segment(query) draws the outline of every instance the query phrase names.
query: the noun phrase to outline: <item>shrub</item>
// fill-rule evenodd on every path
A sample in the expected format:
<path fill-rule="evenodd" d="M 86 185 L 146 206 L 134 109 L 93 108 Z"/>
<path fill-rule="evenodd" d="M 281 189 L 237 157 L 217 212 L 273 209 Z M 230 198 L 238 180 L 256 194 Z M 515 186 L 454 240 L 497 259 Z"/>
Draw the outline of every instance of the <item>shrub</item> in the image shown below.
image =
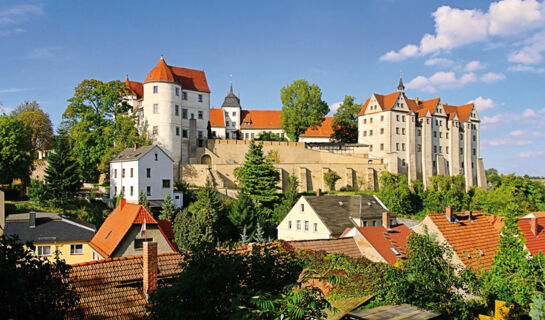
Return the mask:
<path fill-rule="evenodd" d="M 323 175 L 326 183 L 331 191 L 334 191 L 336 182 L 341 178 L 335 171 L 331 170 Z"/>

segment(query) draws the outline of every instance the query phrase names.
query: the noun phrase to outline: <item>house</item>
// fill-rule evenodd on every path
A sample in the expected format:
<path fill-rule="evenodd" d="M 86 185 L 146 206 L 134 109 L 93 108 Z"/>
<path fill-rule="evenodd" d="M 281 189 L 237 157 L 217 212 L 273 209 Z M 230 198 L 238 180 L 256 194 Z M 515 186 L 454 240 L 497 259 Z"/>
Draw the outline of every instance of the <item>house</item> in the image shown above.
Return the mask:
<path fill-rule="evenodd" d="M 138 203 L 139 195 L 141 191 L 146 195 L 151 207 L 160 207 L 168 192 L 171 194 L 173 202 L 176 208 L 181 208 L 183 201 L 183 195 L 181 191 L 174 191 L 173 185 L 174 181 L 173 172 L 173 160 L 162 148 L 156 145 L 140 146 L 136 144 L 133 148 L 127 148 L 114 157 L 110 162 L 110 196 L 112 199 L 121 194 L 129 203 Z"/>
<path fill-rule="evenodd" d="M 388 263 L 394 266 L 398 261 L 406 258 L 406 251 L 407 241 L 412 232 L 410 228 L 403 224 L 390 225 L 391 220 L 389 212 L 383 212 L 382 224 L 378 226 L 354 227 L 346 230 L 340 238 L 352 238 L 356 243 L 363 256 L 374 262 Z"/>
<path fill-rule="evenodd" d="M 18 214 L 11 214 L 5 218 L 5 223 L 4 236 L 16 235 L 23 242 L 30 242 L 34 245 L 37 256 L 49 259 L 53 259 L 57 257 L 64 259 L 66 263 L 71 264 L 84 262 L 92 260 L 92 251 L 89 243 L 95 234 L 96 230 L 95 226 L 57 213 L 33 212 Z"/>
<path fill-rule="evenodd" d="M 524 236 L 526 241 L 525 242 L 526 247 L 532 255 L 537 255 L 540 251 L 545 255 L 545 212 L 535 212 L 527 215 L 519 219 L 517 224 L 521 232 Z"/>
<path fill-rule="evenodd" d="M 422 234 L 428 233 L 435 236 L 438 243 L 445 243 L 454 251 L 453 262 L 461 265 L 465 267 L 480 268 L 488 269 L 491 265 L 498 247 L 500 237 L 501 223 L 495 216 L 487 216 L 481 212 L 474 212 L 468 211 L 464 213 L 454 213 L 449 206 L 445 213 L 428 215 L 421 223 L 413 229 L 414 232 Z"/>
<path fill-rule="evenodd" d="M 293 240 L 285 242 L 295 249 L 303 250 L 322 251 L 326 252 L 327 254 L 336 253 L 342 253 L 352 258 L 356 259 L 362 257 L 363 255 L 354 238 L 344 237 L 345 238 L 329 239 L 298 240 Z"/>
<path fill-rule="evenodd" d="M 322 196 L 320 191 L 316 196 L 301 196 L 294 206 L 278 226 L 278 238 L 284 240 L 300 240 L 323 239 L 339 237 L 347 228 L 365 226 L 375 226 L 380 225 L 383 212 L 387 212 L 388 208 L 374 195 L 328 195 Z M 391 215 L 391 225 L 396 224 L 396 215 Z"/>
<path fill-rule="evenodd" d="M 141 205 L 129 203 L 122 199 L 120 205 L 115 208 L 108 216 L 89 244 L 93 250 L 92 259 L 95 260 L 119 257 L 126 257 L 140 255 L 142 254 L 143 246 L 145 242 L 156 242 L 159 253 L 172 253 L 177 251 L 159 224 L 145 207 Z"/>

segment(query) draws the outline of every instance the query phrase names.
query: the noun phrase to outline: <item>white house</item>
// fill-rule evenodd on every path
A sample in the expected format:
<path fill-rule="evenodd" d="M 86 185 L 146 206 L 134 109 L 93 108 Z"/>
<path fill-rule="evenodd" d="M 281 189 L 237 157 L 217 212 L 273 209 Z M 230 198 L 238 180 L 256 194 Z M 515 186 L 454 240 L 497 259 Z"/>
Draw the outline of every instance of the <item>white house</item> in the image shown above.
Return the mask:
<path fill-rule="evenodd" d="M 152 206 L 160 206 L 168 193 L 170 193 L 176 208 L 181 208 L 183 197 L 182 192 L 173 190 L 173 171 L 174 161 L 163 149 L 156 145 L 144 146 L 135 145 L 135 147 L 126 149 L 117 155 L 110 163 L 110 193 L 111 199 L 123 192 L 123 194 L 128 203 L 137 203 L 140 192 L 144 193 Z"/>
<path fill-rule="evenodd" d="M 301 196 L 294 206 L 278 226 L 278 238 L 284 240 L 302 240 L 335 238 L 340 236 L 347 228 L 373 226 L 381 225 L 383 213 L 389 211 L 387 207 L 374 195 L 329 195 L 321 196 L 318 192 L 318 196 Z M 391 225 L 397 224 L 395 215 L 390 215 Z"/>

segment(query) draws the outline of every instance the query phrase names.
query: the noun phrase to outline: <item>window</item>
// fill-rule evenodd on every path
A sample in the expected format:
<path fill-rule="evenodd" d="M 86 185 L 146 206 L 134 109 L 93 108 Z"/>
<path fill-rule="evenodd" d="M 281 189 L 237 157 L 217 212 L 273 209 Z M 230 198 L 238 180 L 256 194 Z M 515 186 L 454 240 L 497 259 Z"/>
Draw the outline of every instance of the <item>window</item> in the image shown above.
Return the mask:
<path fill-rule="evenodd" d="M 369 132 L 369 136 L 372 136 L 373 134 L 373 130 L 370 130 Z"/>
<path fill-rule="evenodd" d="M 473 135 L 473 141 L 476 141 L 476 137 L 477 136 Z"/>
<path fill-rule="evenodd" d="M 417 151 L 420 152 L 421 152 L 421 144 L 418 144 L 417 147 Z"/>
<path fill-rule="evenodd" d="M 365 131 L 363 131 L 363 136 L 366 136 L 367 134 L 367 132 Z"/>
<path fill-rule="evenodd" d="M 442 153 L 442 146 L 439 146 L 439 153 Z"/>
<path fill-rule="evenodd" d="M 117 169 L 114 169 L 114 178 L 117 178 Z"/>
<path fill-rule="evenodd" d="M 203 96 L 204 95 L 200 94 L 198 96 L 198 102 L 203 102 Z"/>
<path fill-rule="evenodd" d="M 373 220 L 372 222 L 372 226 L 376 226 L 377 224 L 376 220 Z"/>
<path fill-rule="evenodd" d="M 373 145 L 370 145 L 369 147 L 369 151 L 372 152 L 373 150 Z"/>
<path fill-rule="evenodd" d="M 399 143 L 396 143 L 396 151 L 399 151 Z"/>
<path fill-rule="evenodd" d="M 381 122 L 384 121 L 384 116 L 380 116 L 380 120 Z"/>
<path fill-rule="evenodd" d="M 384 128 L 381 128 L 380 130 L 380 134 L 384 134 Z"/>
<path fill-rule="evenodd" d="M 402 116 L 402 122 L 405 122 L 406 120 L 405 116 Z"/>
<path fill-rule="evenodd" d="M 125 191 L 125 186 L 123 186 L 122 189 L 122 194 L 125 195 L 126 194 Z"/>
<path fill-rule="evenodd" d="M 146 242 L 151 242 L 154 240 L 151 238 L 147 238 L 145 239 L 135 239 L 134 244 L 134 249 L 137 250 L 143 250 L 143 243 Z"/>
<path fill-rule="evenodd" d="M 435 123 L 435 125 L 438 126 L 438 120 L 436 118 Z"/>
<path fill-rule="evenodd" d="M 182 98 L 183 100 L 187 100 L 188 99 L 187 96 L 187 92 L 183 92 L 182 94 Z"/>
<path fill-rule="evenodd" d="M 450 153 L 449 152 L 449 148 L 447 145 L 446 150 L 446 154 Z"/>
<path fill-rule="evenodd" d="M 296 230 L 301 230 L 301 222 L 302 221 L 298 220 L 296 222 Z"/>
<path fill-rule="evenodd" d="M 435 139 L 437 137 L 437 133 L 435 130 L 433 134 L 434 136 Z"/>
<path fill-rule="evenodd" d="M 301 204 L 301 212 L 304 212 L 304 204 Z"/>
<path fill-rule="evenodd" d="M 175 105 L 175 116 L 179 116 L 179 106 L 177 105 Z"/>
<path fill-rule="evenodd" d="M 147 196 L 151 196 L 151 186 L 147 186 L 146 192 Z"/>
<path fill-rule="evenodd" d="M 288 221 L 288 229 L 291 230 L 292 228 L 292 221 Z"/>
<path fill-rule="evenodd" d="M 396 121 L 399 121 L 399 115 L 396 115 Z"/>
<path fill-rule="evenodd" d="M 170 180 L 168 179 L 163 179 L 162 182 L 162 187 L 165 188 L 170 188 Z"/>
<path fill-rule="evenodd" d="M 154 160 L 157 161 L 158 161 L 158 155 L 156 152 L 154 155 Z"/>
<path fill-rule="evenodd" d="M 463 148 L 460 148 L 460 155 L 463 155 Z"/>
<path fill-rule="evenodd" d="M 70 247 L 70 254 L 73 255 L 82 255 L 83 253 L 83 244 L 71 244 Z"/>
<path fill-rule="evenodd" d="M 449 133 L 447 131 L 446 133 L 446 137 L 448 140 L 449 136 Z"/>
<path fill-rule="evenodd" d="M 158 93 L 158 86 L 153 86 L 153 93 L 156 94 Z"/>
<path fill-rule="evenodd" d="M 368 226 L 368 222 L 367 221 L 363 221 L 363 227 L 367 227 Z"/>
<path fill-rule="evenodd" d="M 132 186 L 130 186 L 130 196 L 133 196 L 134 191 L 134 187 Z"/>
<path fill-rule="evenodd" d="M 367 119 L 363 119 L 363 124 L 366 124 L 367 120 L 366 122 Z"/>
<path fill-rule="evenodd" d="M 158 104 L 153 104 L 153 113 L 155 114 L 159 113 Z"/>
<path fill-rule="evenodd" d="M 438 152 L 437 151 L 437 146 L 434 146 L 434 153 Z"/>
<path fill-rule="evenodd" d="M 125 168 L 123 168 L 122 171 L 122 178 L 125 178 Z"/>
<path fill-rule="evenodd" d="M 236 127 L 236 122 L 232 122 L 232 126 L 235 127 Z"/>
<path fill-rule="evenodd" d="M 153 126 L 152 130 L 152 134 L 154 135 L 158 135 L 158 126 Z"/>
<path fill-rule="evenodd" d="M 383 151 L 384 149 L 384 144 L 380 144 L 380 150 Z"/>
<path fill-rule="evenodd" d="M 226 139 L 229 139 L 230 136 L 228 132 L 226 134 Z"/>
<path fill-rule="evenodd" d="M 304 221 L 304 231 L 309 231 L 309 221 Z"/>
<path fill-rule="evenodd" d="M 178 136 L 180 135 L 180 129 L 178 126 L 175 128 L 176 136 Z"/>
<path fill-rule="evenodd" d="M 178 96 L 179 96 L 179 93 L 180 89 L 179 88 L 175 88 L 175 95 Z"/>
<path fill-rule="evenodd" d="M 439 137 L 442 138 L 442 132 L 439 132 Z"/>
<path fill-rule="evenodd" d="M 182 108 L 182 119 L 187 119 L 188 110 L 184 108 Z"/>
<path fill-rule="evenodd" d="M 315 223 L 313 225 L 314 228 L 313 229 L 314 232 L 318 232 L 318 225 L 319 224 Z"/>
<path fill-rule="evenodd" d="M 405 151 L 405 143 L 402 143 L 402 151 Z"/>
<path fill-rule="evenodd" d="M 50 256 L 51 254 L 51 246 L 37 246 L 37 255 L 40 256 Z"/>
<path fill-rule="evenodd" d="M 421 136 L 421 131 L 420 128 L 417 132 L 418 136 Z"/>
<path fill-rule="evenodd" d="M 244 134 L 245 138 L 245 139 L 249 139 L 249 134 L 247 133 Z"/>
<path fill-rule="evenodd" d="M 405 128 L 402 128 L 402 135 L 405 135 Z"/>
<path fill-rule="evenodd" d="M 114 194 L 117 195 L 117 186 L 114 186 Z"/>
<path fill-rule="evenodd" d="M 198 139 L 202 139 L 203 137 L 203 133 L 200 129 L 198 132 Z"/>
<path fill-rule="evenodd" d="M 442 126 L 442 120 L 439 121 L 439 126 Z"/>
<path fill-rule="evenodd" d="M 224 113 L 225 117 L 228 117 L 229 115 L 229 114 L 226 110 Z"/>
<path fill-rule="evenodd" d="M 190 118 L 191 119 L 195 119 L 194 114 L 195 113 L 191 113 Z"/>
<path fill-rule="evenodd" d="M 130 168 L 130 176 L 132 179 L 134 170 L 133 168 Z"/>
<path fill-rule="evenodd" d="M 198 119 L 201 119 L 202 121 L 203 117 L 203 111 L 198 111 Z"/>
<path fill-rule="evenodd" d="M 230 126 L 230 122 L 228 121 L 226 121 L 226 127 L 229 127 Z"/>
<path fill-rule="evenodd" d="M 188 137 L 188 133 L 186 129 L 183 129 L 182 132 L 182 138 L 187 138 Z"/>
<path fill-rule="evenodd" d="M 400 128 L 396 127 L 396 134 L 399 134 L 399 129 Z"/>
<path fill-rule="evenodd" d="M 369 121 L 371 123 L 373 123 L 373 118 L 370 118 Z"/>
<path fill-rule="evenodd" d="M 474 157 L 476 154 L 476 150 L 477 149 L 473 148 L 473 153 Z"/>

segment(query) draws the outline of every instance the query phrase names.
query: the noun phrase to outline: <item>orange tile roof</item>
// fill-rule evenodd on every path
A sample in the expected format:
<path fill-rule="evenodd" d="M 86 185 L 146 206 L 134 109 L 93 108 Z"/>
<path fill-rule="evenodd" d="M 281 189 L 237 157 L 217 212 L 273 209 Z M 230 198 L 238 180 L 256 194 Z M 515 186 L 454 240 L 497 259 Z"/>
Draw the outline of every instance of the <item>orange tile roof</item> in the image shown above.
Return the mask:
<path fill-rule="evenodd" d="M 302 250 L 323 251 L 327 253 L 343 253 L 353 258 L 358 258 L 363 257 L 353 237 L 346 238 L 330 239 L 306 240 L 297 240 L 285 242 L 294 248 Z"/>
<path fill-rule="evenodd" d="M 125 84 L 128 89 L 135 95 L 136 95 L 138 99 L 141 99 L 143 96 L 143 84 L 139 82 L 129 80 L 128 75 L 125 80 Z"/>
<path fill-rule="evenodd" d="M 155 67 L 149 72 L 145 79 L 145 83 L 149 82 L 156 81 L 175 82 L 175 77 L 170 68 L 166 63 L 163 58 L 162 56 L 159 61 Z"/>
<path fill-rule="evenodd" d="M 537 223 L 537 236 L 531 230 L 530 224 L 531 222 L 531 218 L 523 218 L 519 219 L 517 224 L 519 228 L 521 233 L 523 233 L 526 240 L 526 247 L 532 255 L 537 255 L 540 250 L 545 255 L 545 216 L 535 218 Z"/>
<path fill-rule="evenodd" d="M 182 88 L 192 90 L 204 92 L 210 92 L 204 71 L 171 66 L 167 65 L 162 56 L 158 63 L 148 74 L 145 79 L 145 83 L 149 82 L 158 81 L 172 82 L 180 84 Z"/>
<path fill-rule="evenodd" d="M 433 98 L 435 99 L 426 100 L 422 101 L 422 107 L 430 111 L 430 114 L 433 114 L 435 111 L 439 102 L 440 98 Z"/>
<path fill-rule="evenodd" d="M 474 103 L 468 103 L 470 104 L 462 105 L 457 107 L 457 115 L 459 119 L 460 122 L 465 122 L 469 120 L 470 114 L 473 109 L 474 105 Z"/>
<path fill-rule="evenodd" d="M 211 108 L 210 111 L 210 123 L 211 127 L 225 127 L 224 117 L 224 113 L 222 109 L 217 109 Z"/>
<path fill-rule="evenodd" d="M 534 212 L 530 213 L 523 217 L 524 218 L 536 217 L 537 218 L 545 217 L 545 212 Z"/>
<path fill-rule="evenodd" d="M 401 93 L 402 92 L 399 91 L 385 95 L 374 94 L 382 109 L 382 110 L 386 111 L 387 110 L 391 110 L 395 104 Z"/>
<path fill-rule="evenodd" d="M 491 265 L 498 247 L 500 233 L 494 225 L 496 220 L 494 216 L 485 216 L 482 212 L 472 213 L 472 221 L 469 221 L 469 215 L 462 213 L 455 214 L 458 222 L 450 223 L 447 219 L 445 214 L 430 214 L 428 216 L 435 225 L 466 267 L 483 268 L 488 269 Z M 481 249 L 482 255 L 479 252 Z M 466 254 L 469 254 L 469 258 Z"/>
<path fill-rule="evenodd" d="M 389 264 L 393 265 L 399 260 L 391 249 L 392 248 L 399 252 L 402 256 L 406 256 L 406 247 L 408 238 L 412 232 L 405 224 L 398 224 L 400 225 L 392 226 L 390 230 L 388 230 L 383 226 L 358 227 L 355 229 L 359 231 L 376 250 Z"/>
<path fill-rule="evenodd" d="M 329 138 L 333 132 L 332 126 L 333 117 L 325 117 L 325 118 L 321 125 L 315 128 L 310 127 L 306 130 L 304 134 L 301 135 L 301 137 L 325 137 Z"/>
<path fill-rule="evenodd" d="M 242 120 L 240 125 L 241 129 L 281 129 L 281 110 L 243 110 L 241 113 Z"/>
<path fill-rule="evenodd" d="M 358 116 L 364 115 L 370 100 L 370 98 L 368 98 L 365 102 L 362 108 L 358 114 Z"/>
<path fill-rule="evenodd" d="M 151 225 L 158 224 L 151 214 L 141 205 L 129 203 L 125 203 L 118 206 L 110 213 L 89 244 L 95 250 L 105 257 L 110 257 L 114 251 L 123 239 L 133 224 L 142 224 L 145 217 L 147 224 Z"/>

